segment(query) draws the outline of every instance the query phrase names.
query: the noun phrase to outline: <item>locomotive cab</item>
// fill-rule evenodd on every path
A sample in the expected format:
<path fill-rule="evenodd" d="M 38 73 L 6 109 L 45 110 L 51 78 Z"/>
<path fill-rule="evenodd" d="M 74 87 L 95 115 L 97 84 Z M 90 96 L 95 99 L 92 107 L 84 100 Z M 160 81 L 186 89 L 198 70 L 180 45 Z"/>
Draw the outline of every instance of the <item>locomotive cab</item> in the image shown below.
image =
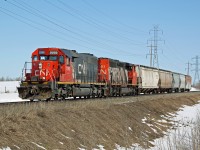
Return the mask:
<path fill-rule="evenodd" d="M 38 49 L 32 53 L 32 56 L 31 69 L 29 69 L 26 67 L 24 69 L 25 77 L 25 81 L 58 81 L 61 73 L 64 73 L 64 70 L 62 70 L 62 66 L 64 65 L 64 60 L 65 56 L 58 50 L 60 49 L 49 48 L 46 48 L 42 49 Z M 24 65 L 26 66 L 28 65 Z"/>

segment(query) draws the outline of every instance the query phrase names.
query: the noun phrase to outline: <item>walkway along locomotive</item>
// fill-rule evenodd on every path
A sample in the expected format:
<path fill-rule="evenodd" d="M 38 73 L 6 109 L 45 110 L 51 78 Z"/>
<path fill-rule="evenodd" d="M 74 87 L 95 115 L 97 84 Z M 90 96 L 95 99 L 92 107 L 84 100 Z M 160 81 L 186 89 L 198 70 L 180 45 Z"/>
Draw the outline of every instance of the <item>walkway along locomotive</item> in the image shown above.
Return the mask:
<path fill-rule="evenodd" d="M 189 91 L 191 87 L 191 77 L 186 75 L 181 74 L 140 65 L 137 65 L 108 58 L 96 58 L 93 54 L 85 53 L 79 53 L 74 50 L 55 48 L 37 48 L 32 54 L 32 62 L 26 62 L 23 69 L 22 74 L 24 77 L 18 89 L 19 95 L 22 99 L 30 99 L 31 101 L 35 99 L 43 100 L 58 99 L 62 98 L 63 99 L 70 97 L 85 97 L 83 98 L 96 97 L 118 96 L 127 95 L 135 95 L 141 93 L 152 93 Z"/>

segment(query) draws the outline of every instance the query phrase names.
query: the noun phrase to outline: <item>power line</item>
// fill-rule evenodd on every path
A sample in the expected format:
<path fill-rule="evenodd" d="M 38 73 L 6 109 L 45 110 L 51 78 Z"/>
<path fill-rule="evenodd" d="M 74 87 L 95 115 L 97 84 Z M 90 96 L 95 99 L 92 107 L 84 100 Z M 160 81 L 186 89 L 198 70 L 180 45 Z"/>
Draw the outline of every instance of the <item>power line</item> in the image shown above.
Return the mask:
<path fill-rule="evenodd" d="M 22 9 L 22 10 L 27 12 L 46 21 L 60 28 L 73 34 L 77 35 L 81 37 L 83 37 L 83 39 L 82 39 L 72 36 L 71 37 L 77 40 L 87 43 L 94 43 L 99 44 L 99 46 L 106 48 L 105 45 L 105 44 L 92 40 L 93 39 L 86 40 L 84 39 L 88 39 L 87 37 L 80 35 L 80 34 L 70 30 L 63 26 L 57 23 L 46 17 L 41 15 L 41 14 L 33 12 L 32 12 L 28 9 L 24 8 L 24 6 L 19 6 L 13 3 L 9 2 L 11 4 L 17 7 L 17 8 Z M 109 45 L 106 47 L 110 47 Z"/>
<path fill-rule="evenodd" d="M 98 7 L 96 7 L 90 3 L 86 0 L 83 0 L 83 2 L 97 12 L 101 15 L 108 18 L 113 21 L 123 26 L 125 26 L 130 29 L 136 31 L 143 33 L 147 33 L 146 32 L 140 29 L 135 28 L 126 24 L 125 23 L 118 20 L 112 17 L 99 9 L 96 8 Z M 128 32 L 130 32 L 129 30 Z"/>
<path fill-rule="evenodd" d="M 2 10 L 0 10 L 0 12 L 1 12 L 12 18 L 13 18 L 18 21 L 23 23 L 33 28 L 49 35 L 55 38 L 57 38 L 64 41 L 68 41 L 66 39 L 58 36 L 49 32 L 38 27 L 33 25 L 32 23 L 29 23 L 17 17 L 15 17 L 20 15 L 15 14 L 13 15 L 14 14 L 10 14 Z M 71 42 L 78 45 L 82 46 L 86 48 L 90 48 L 84 45 L 82 45 L 78 43 L 70 41 Z M 16 15 L 17 16 L 13 16 L 15 15 Z M 4 10 L 6 10 L 5 8 Z M 10 13 L 12 13 L 11 11 Z"/>
<path fill-rule="evenodd" d="M 80 13 L 75 9 L 74 10 L 71 6 L 72 11 L 69 11 L 51 2 L 47 0 L 43 0 L 47 3 L 53 6 L 67 14 L 68 14 L 78 19 L 87 24 L 92 25 L 90 26 L 94 27 L 100 31 L 110 35 L 114 37 L 115 38 L 117 37 L 127 41 L 127 42 L 136 46 L 137 45 L 144 45 L 144 43 L 142 43 L 134 42 L 133 40 L 126 37 L 122 34 L 121 34 L 118 32 L 117 32 L 110 30 L 111 29 L 106 27 L 109 25 L 101 25 L 105 23 L 101 23 L 100 25 L 100 22 L 93 18 L 86 15 L 84 15 Z M 70 7 L 67 4 L 61 1 L 57 1 L 60 3 L 64 6 L 66 7 Z M 78 16 L 73 14 L 73 13 L 70 12 L 74 12 L 79 15 Z"/>
<path fill-rule="evenodd" d="M 73 31 L 69 29 L 64 26 L 59 24 L 60 23 L 54 22 L 56 21 L 51 19 L 53 18 L 48 16 L 47 17 L 42 13 L 36 9 L 32 8 L 34 11 L 38 11 L 37 12 L 33 12 L 29 9 L 31 8 L 24 7 L 25 3 L 24 4 L 20 4 L 20 3 L 14 0 L 18 5 L 14 4 L 15 3 L 9 2 L 7 0 L 7 2 L 16 7 L 31 14 L 32 15 L 36 16 L 37 17 L 54 25 L 72 34 L 74 34 L 78 36 L 79 36 L 79 38 L 71 36 L 71 37 L 75 39 L 83 42 L 87 43 L 91 44 L 89 43 L 100 45 L 98 46 L 105 48 L 103 49 L 108 49 L 109 48 L 114 49 L 120 52 L 123 50 L 116 48 L 104 43 L 98 42 L 100 41 L 96 41 L 93 39 L 89 38 L 84 35 L 82 35 L 79 33 Z M 130 54 L 132 53 L 129 52 L 125 52 Z M 81 36 L 84 39 L 80 39 Z M 107 50 L 105 51 L 107 52 L 109 51 Z M 28 7 L 30 7 L 29 4 Z M 102 50 L 104 51 L 106 50 Z M 21 6 L 18 6 L 19 5 Z M 86 40 L 87 39 L 89 40 Z"/>

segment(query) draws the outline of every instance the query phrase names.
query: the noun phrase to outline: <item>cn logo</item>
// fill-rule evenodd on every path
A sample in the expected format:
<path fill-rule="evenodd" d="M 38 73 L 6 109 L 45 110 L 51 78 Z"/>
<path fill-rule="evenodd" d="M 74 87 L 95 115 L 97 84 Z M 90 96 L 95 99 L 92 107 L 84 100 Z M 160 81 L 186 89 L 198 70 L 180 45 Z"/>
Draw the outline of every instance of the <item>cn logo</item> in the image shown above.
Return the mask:
<path fill-rule="evenodd" d="M 83 60 L 83 64 L 78 64 L 78 74 L 84 74 L 85 76 L 86 72 L 86 64 Z"/>
<path fill-rule="evenodd" d="M 49 72 L 48 70 L 35 70 L 35 76 L 48 76 Z"/>

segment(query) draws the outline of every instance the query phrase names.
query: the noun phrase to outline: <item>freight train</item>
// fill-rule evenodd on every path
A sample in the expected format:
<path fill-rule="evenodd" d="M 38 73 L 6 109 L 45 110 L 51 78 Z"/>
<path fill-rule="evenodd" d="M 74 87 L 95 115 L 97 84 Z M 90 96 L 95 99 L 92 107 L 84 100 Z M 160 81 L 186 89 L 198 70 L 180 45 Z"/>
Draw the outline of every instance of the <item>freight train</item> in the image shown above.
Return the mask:
<path fill-rule="evenodd" d="M 62 99 L 70 97 L 78 98 L 77 97 L 83 98 L 116 96 L 131 95 L 137 95 L 141 93 L 147 93 L 180 92 L 189 91 L 191 87 L 191 77 L 187 75 L 182 74 L 166 70 L 154 68 L 146 66 L 133 64 L 109 58 L 104 58 L 102 57 L 98 58 L 92 54 L 88 53 L 78 53 L 77 51 L 73 50 L 57 48 L 37 48 L 32 54 L 32 62 L 26 62 L 22 72 L 23 78 L 19 87 L 18 86 L 19 97 L 32 101 L 35 99 L 41 100 Z"/>

